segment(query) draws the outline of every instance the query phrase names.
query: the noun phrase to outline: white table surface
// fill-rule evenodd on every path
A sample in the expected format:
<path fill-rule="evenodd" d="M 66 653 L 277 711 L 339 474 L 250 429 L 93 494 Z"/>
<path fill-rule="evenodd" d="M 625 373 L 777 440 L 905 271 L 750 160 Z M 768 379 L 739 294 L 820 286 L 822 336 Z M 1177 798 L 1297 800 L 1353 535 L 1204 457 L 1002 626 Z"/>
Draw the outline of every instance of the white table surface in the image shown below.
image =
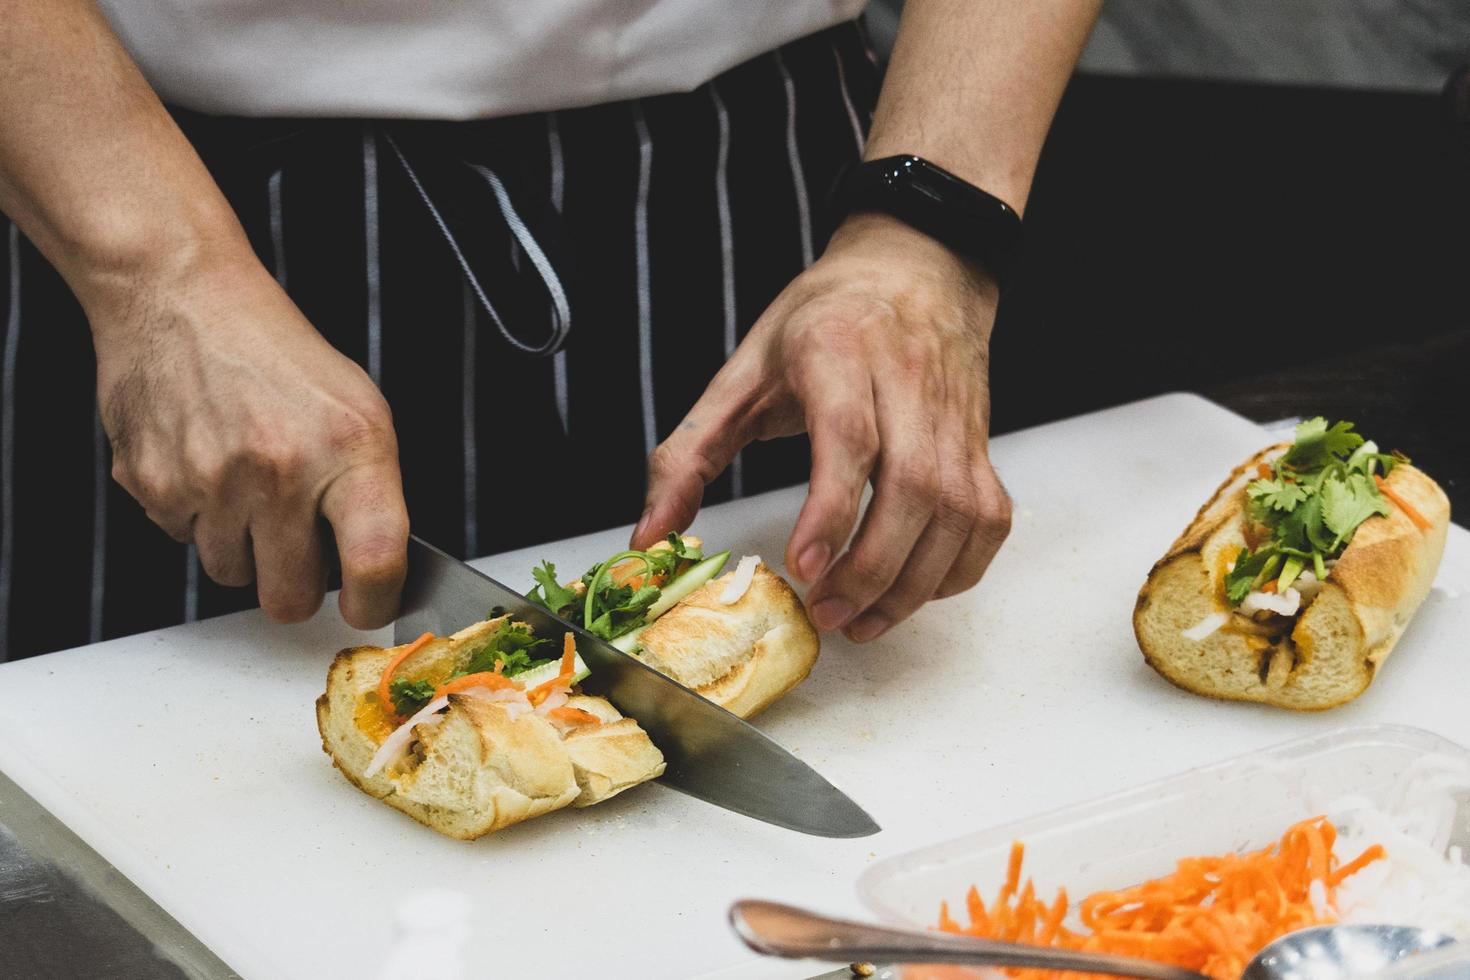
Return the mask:
<path fill-rule="evenodd" d="M 824 968 L 754 959 L 727 930 L 724 909 L 738 896 L 774 897 L 841 913 L 861 913 L 852 883 L 874 859 L 1106 793 L 1293 737 L 1356 723 L 1406 722 L 1470 744 L 1466 647 L 1470 624 L 1470 533 L 1452 528 L 1437 585 L 1374 686 L 1354 704 L 1309 716 L 1197 698 L 1172 688 L 1144 665 L 1129 628 L 1134 596 L 1147 570 L 1230 467 L 1266 442 L 1260 428 L 1196 397 L 1176 394 L 995 439 L 994 461 L 1017 502 L 1013 535 L 980 588 L 935 604 L 868 647 L 829 637 L 811 679 L 759 719 L 759 725 L 853 795 L 885 829 L 869 839 L 831 841 L 781 831 L 650 784 L 588 811 L 563 811 L 470 844 L 444 839 L 351 788 L 322 753 L 312 710 L 332 654 L 341 646 L 388 639 L 347 629 L 331 604 L 307 625 L 282 628 L 253 611 L 0 666 L 0 767 L 247 978 L 398 977 L 802 977 Z M 712 544 L 778 561 L 802 495 L 798 488 L 707 509 L 693 529 Z M 626 528 L 476 561 L 477 566 L 511 585 L 530 587 L 529 568 L 543 556 L 576 570 L 623 546 Z"/>

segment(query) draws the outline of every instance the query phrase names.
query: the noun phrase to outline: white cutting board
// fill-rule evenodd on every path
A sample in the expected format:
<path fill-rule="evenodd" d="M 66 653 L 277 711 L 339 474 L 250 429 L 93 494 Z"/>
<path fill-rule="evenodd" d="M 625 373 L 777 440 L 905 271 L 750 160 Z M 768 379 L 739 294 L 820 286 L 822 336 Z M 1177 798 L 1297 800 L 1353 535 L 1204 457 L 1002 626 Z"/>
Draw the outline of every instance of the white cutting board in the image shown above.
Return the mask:
<path fill-rule="evenodd" d="M 321 751 L 312 708 L 337 647 L 387 638 L 354 634 L 329 607 L 305 627 L 278 627 L 251 612 L 0 666 L 0 767 L 250 980 L 392 976 L 477 977 L 789 977 L 819 972 L 813 965 L 757 961 L 732 938 L 723 917 L 731 899 L 762 895 L 857 914 L 853 880 L 872 860 L 1308 733 L 1369 721 L 1416 724 L 1470 745 L 1465 661 L 1470 610 L 1470 532 L 1452 528 L 1438 584 L 1377 683 L 1355 704 L 1314 716 L 1204 700 L 1175 690 L 1143 665 L 1129 626 L 1135 592 L 1148 569 L 1228 470 L 1267 441 L 1258 427 L 1194 396 L 1172 395 L 997 438 L 995 463 L 1015 499 L 1014 533 L 978 590 L 934 605 L 866 648 L 828 638 L 812 678 L 759 720 L 762 727 L 855 797 L 885 829 L 867 840 L 827 841 L 769 827 L 651 784 L 587 811 L 562 811 L 472 844 L 443 839 L 349 787 Z M 792 489 L 707 509 L 694 528 L 712 544 L 777 560 L 803 495 Z M 624 529 L 486 559 L 478 566 L 509 584 L 530 586 L 529 569 L 542 556 L 577 571 L 623 546 Z"/>

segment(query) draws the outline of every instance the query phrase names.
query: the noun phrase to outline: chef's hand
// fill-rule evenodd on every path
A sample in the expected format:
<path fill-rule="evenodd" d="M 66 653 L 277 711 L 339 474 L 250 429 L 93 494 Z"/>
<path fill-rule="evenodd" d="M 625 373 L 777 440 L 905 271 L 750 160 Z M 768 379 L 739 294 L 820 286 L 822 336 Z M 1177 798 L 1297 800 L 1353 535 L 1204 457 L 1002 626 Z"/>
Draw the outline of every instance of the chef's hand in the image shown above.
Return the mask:
<path fill-rule="evenodd" d="M 821 258 L 784 290 L 753 328 L 675 432 L 650 457 L 647 505 L 632 542 L 643 548 L 668 531 L 687 528 L 700 506 L 703 490 L 749 442 L 808 432 L 813 446 L 810 490 L 787 546 L 786 567 L 812 585 L 807 599 L 814 622 L 822 630 L 840 629 L 859 643 L 875 638 L 931 600 L 964 591 L 978 582 L 1010 529 L 1010 503 L 988 459 L 988 343 L 998 296 L 992 280 L 935 241 L 886 216 L 862 213 L 843 223 Z M 871 479 L 875 491 L 851 545 L 864 485 Z"/>
<path fill-rule="evenodd" d="M 341 612 L 350 625 L 364 629 L 382 626 L 394 617 L 406 568 L 407 521 L 389 406 L 366 374 L 323 339 L 252 255 L 146 275 L 88 307 L 98 354 L 99 406 L 114 453 L 113 475 L 145 508 L 148 516 L 178 541 L 194 540 L 205 572 L 221 585 L 242 586 L 256 580 L 261 605 L 272 618 L 287 622 L 306 619 L 320 607 L 327 579 L 319 514 L 332 524 L 342 571 Z"/>

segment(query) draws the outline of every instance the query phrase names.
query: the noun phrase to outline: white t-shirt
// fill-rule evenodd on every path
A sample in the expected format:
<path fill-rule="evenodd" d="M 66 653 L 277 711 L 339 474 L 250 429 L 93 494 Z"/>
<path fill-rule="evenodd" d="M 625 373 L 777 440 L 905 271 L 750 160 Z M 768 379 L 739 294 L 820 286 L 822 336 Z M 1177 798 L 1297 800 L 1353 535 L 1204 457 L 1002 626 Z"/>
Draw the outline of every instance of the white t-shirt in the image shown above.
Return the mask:
<path fill-rule="evenodd" d="M 857 16 L 867 0 L 99 0 L 100 7 L 164 101 L 208 112 L 254 116 L 329 115 L 466 119 L 564 108 L 693 89 L 728 68 L 805 35 Z"/>

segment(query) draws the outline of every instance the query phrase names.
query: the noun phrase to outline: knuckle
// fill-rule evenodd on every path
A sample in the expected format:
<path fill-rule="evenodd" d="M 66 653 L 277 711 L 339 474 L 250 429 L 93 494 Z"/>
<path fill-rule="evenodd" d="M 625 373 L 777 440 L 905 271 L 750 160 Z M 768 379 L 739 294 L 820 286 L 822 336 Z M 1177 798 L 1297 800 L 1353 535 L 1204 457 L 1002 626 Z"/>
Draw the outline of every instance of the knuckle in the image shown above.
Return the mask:
<path fill-rule="evenodd" d="M 871 595 L 882 592 L 890 582 L 889 564 L 882 556 L 861 550 L 850 555 L 844 577 L 864 595 Z"/>
<path fill-rule="evenodd" d="M 836 440 L 862 456 L 869 457 L 876 455 L 879 444 L 879 437 L 875 421 L 868 415 L 855 408 L 849 408 L 844 410 L 830 412 L 826 421 L 827 427 Z"/>
<path fill-rule="evenodd" d="M 331 447 L 338 451 L 379 451 L 393 442 L 391 412 L 384 400 L 378 399 L 361 405 L 355 405 L 336 413 L 329 422 L 328 437 Z"/>
<path fill-rule="evenodd" d="M 985 507 L 979 517 L 979 524 L 988 537 L 998 540 L 1004 540 L 1009 534 L 1013 525 L 1013 510 L 1010 498 L 1002 493 L 997 500 Z"/>
<path fill-rule="evenodd" d="M 177 482 L 173 475 L 162 467 L 151 465 L 141 465 L 129 468 L 125 474 L 127 482 L 123 484 L 146 507 L 169 511 L 178 497 Z"/>
<path fill-rule="evenodd" d="M 675 471 L 676 465 L 676 453 L 666 441 L 656 446 L 649 456 L 648 465 L 651 474 L 660 478 Z"/>
<path fill-rule="evenodd" d="M 241 452 L 241 461 L 253 475 L 266 481 L 269 486 L 278 488 L 291 484 L 302 471 L 305 459 L 304 453 L 291 441 L 272 434 L 260 433 Z M 221 466 L 215 471 L 222 474 L 225 468 Z"/>
<path fill-rule="evenodd" d="M 980 521 L 980 507 L 972 492 L 951 492 L 941 492 L 935 506 L 933 519 L 939 528 L 948 534 L 966 538 Z"/>
<path fill-rule="evenodd" d="M 347 546 L 342 557 L 344 578 L 349 579 L 358 586 L 373 590 L 390 588 L 401 581 L 406 571 L 402 539 L 386 530 L 355 540 Z"/>
<path fill-rule="evenodd" d="M 909 456 L 897 462 L 893 467 L 891 479 L 895 490 L 909 501 L 917 505 L 935 506 L 940 500 L 940 491 L 937 468 L 933 460 L 915 456 Z"/>

